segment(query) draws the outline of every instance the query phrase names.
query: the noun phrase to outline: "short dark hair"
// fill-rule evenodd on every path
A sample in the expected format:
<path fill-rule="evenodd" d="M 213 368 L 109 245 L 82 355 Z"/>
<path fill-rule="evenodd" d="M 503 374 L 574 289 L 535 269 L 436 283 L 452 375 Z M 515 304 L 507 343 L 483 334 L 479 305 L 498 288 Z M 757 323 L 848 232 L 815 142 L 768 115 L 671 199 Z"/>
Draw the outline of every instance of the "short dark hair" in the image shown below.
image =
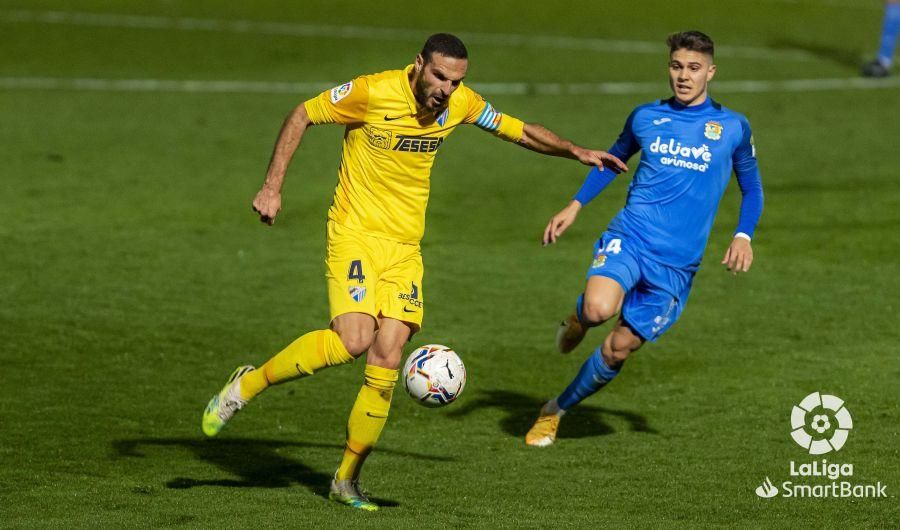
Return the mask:
<path fill-rule="evenodd" d="M 707 35 L 699 31 L 687 31 L 676 33 L 669 35 L 666 41 L 670 49 L 670 54 L 680 49 L 684 49 L 707 54 L 712 58 L 714 55 L 714 44 L 711 38 Z"/>
<path fill-rule="evenodd" d="M 430 61 L 432 54 L 435 52 L 448 57 L 460 59 L 468 59 L 467 49 L 461 40 L 457 37 L 451 34 L 445 33 L 437 33 L 429 37 L 426 41 L 420 53 L 426 63 Z"/>

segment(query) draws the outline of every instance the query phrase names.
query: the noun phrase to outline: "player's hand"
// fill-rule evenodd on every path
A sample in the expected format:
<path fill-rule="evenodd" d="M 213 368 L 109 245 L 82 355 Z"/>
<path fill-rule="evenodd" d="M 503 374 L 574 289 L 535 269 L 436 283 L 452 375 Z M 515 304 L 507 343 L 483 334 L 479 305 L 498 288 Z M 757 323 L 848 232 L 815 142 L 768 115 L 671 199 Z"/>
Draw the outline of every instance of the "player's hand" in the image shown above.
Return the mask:
<path fill-rule="evenodd" d="M 729 246 L 721 263 L 726 265 L 727 269 L 735 275 L 739 272 L 748 272 L 753 260 L 753 253 L 750 241 L 741 237 L 735 237 Z"/>
<path fill-rule="evenodd" d="M 273 189 L 263 186 L 254 199 L 252 205 L 254 211 L 259 214 L 261 222 L 272 225 L 277 215 L 281 208 L 281 194 Z"/>
<path fill-rule="evenodd" d="M 617 157 L 604 151 L 586 149 L 578 147 L 574 149 L 574 154 L 579 161 L 585 165 L 598 167 L 601 171 L 606 167 L 610 168 L 616 173 L 628 172 L 628 168 L 626 164 Z"/>
<path fill-rule="evenodd" d="M 544 247 L 555 242 L 575 220 L 582 206 L 580 202 L 574 200 L 562 210 L 551 218 L 544 232 L 542 242 Z"/>

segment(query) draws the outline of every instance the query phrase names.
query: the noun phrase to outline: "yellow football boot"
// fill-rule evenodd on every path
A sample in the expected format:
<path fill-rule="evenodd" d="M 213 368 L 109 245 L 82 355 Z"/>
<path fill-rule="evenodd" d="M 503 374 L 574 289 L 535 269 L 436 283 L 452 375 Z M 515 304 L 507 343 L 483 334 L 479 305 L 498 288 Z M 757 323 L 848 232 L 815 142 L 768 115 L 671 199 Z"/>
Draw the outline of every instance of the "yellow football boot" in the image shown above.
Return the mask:
<path fill-rule="evenodd" d="M 253 366 L 239 366 L 231 375 L 222 390 L 210 400 L 203 414 L 202 421 L 202 432 L 209 437 L 216 436 L 230 419 L 242 408 L 248 403 L 240 397 L 240 378 L 245 374 L 255 369 Z"/>
<path fill-rule="evenodd" d="M 341 480 L 334 478 L 331 483 L 330 488 L 329 499 L 354 508 L 366 511 L 377 511 L 380 507 L 368 498 L 360 489 L 358 481 L 349 479 Z"/>
<path fill-rule="evenodd" d="M 547 413 L 542 409 L 540 415 L 526 435 L 525 440 L 527 445 L 538 447 L 545 447 L 553 444 L 555 441 L 560 421 L 560 416 L 555 413 Z"/>

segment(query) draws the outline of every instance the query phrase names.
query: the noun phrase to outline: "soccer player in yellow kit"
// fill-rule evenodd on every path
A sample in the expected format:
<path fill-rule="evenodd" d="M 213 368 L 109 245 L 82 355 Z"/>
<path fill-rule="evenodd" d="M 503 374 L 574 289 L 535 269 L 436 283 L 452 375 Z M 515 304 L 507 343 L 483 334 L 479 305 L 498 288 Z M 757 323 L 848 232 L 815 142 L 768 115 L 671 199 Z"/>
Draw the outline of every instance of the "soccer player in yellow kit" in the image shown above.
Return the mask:
<path fill-rule="evenodd" d="M 367 352 L 364 383 L 350 412 L 344 456 L 331 484 L 330 498 L 356 508 L 375 511 L 379 507 L 361 492 L 357 481 L 363 463 L 375 444 L 387 419 L 404 345 L 421 326 L 424 309 L 423 268 L 419 242 L 423 235 L 431 165 L 444 139 L 460 124 L 473 124 L 504 139 L 540 153 L 575 159 L 586 165 L 628 170 L 619 159 L 602 151 L 587 150 L 561 138 L 538 124 L 528 124 L 498 111 L 462 83 L 468 66 L 467 51 L 460 39 L 448 34 L 431 35 L 413 64 L 403 69 L 361 76 L 316 96 L 295 108 L 282 126 L 263 186 L 252 202 L 262 221 L 272 225 L 281 207 L 281 190 L 287 167 L 308 126 L 333 123 L 346 125 L 337 187 L 327 221 L 326 270 L 331 319 L 329 328 L 306 333 L 258 368 L 243 365 L 234 371 L 223 389 L 208 403 L 201 425 L 206 436 L 215 436 L 232 416 L 268 386 L 311 375 L 326 367 L 348 363 Z"/>

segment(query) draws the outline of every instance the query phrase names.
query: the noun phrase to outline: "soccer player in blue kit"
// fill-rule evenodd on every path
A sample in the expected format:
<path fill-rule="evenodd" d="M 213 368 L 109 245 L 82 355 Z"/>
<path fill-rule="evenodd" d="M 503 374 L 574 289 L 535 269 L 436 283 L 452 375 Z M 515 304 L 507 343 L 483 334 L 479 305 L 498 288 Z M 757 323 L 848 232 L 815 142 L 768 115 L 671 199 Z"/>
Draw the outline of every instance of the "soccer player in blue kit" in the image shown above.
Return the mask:
<path fill-rule="evenodd" d="M 695 30 L 671 35 L 667 40 L 670 50 L 668 69 L 673 97 L 637 107 L 628 118 L 622 132 L 609 152 L 625 161 L 641 150 L 641 161 L 629 189 L 626 205 L 615 217 L 595 245 L 584 293 L 578 298 L 575 312 L 561 323 L 556 343 L 562 353 L 571 352 L 583 339 L 588 329 L 621 314 L 611 332 L 581 367 L 575 378 L 559 396 L 546 403 L 525 438 L 528 445 L 544 447 L 554 443 L 562 414 L 615 379 L 627 358 L 647 341 L 654 341 L 673 325 L 682 312 L 705 248 L 718 205 L 734 169 L 742 197 L 738 226 L 722 262 L 733 273 L 749 271 L 753 256 L 750 242 L 762 211 L 763 193 L 748 119 L 710 99 L 707 86 L 715 74 L 714 45 L 709 36 Z M 613 171 L 591 171 L 572 202 L 549 221 L 542 238 L 545 245 L 555 242 L 574 221 L 580 209 L 600 193 L 615 177 Z"/>

